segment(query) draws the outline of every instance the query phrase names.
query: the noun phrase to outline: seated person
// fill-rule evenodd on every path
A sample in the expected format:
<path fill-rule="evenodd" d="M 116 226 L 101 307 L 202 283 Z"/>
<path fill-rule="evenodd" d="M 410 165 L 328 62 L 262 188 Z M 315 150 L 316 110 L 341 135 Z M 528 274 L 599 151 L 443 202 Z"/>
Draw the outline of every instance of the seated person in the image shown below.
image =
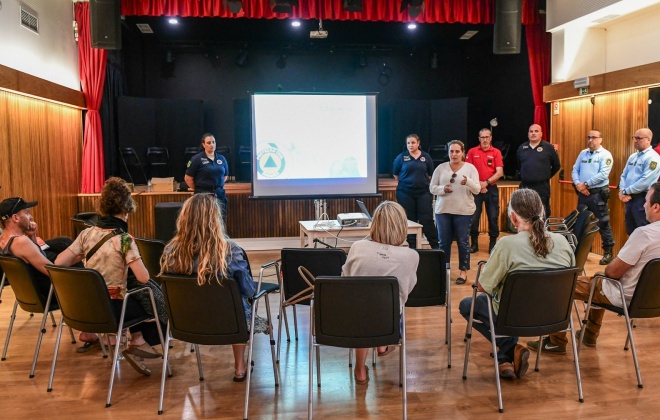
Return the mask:
<path fill-rule="evenodd" d="M 414 250 L 404 246 L 407 238 L 407 219 L 405 211 L 400 204 L 390 201 L 384 201 L 376 209 L 373 216 L 370 231 L 371 240 L 360 240 L 353 243 L 348 254 L 347 259 L 342 269 L 342 276 L 395 276 L 398 280 L 401 311 L 417 281 L 416 272 L 419 261 L 419 254 Z M 369 348 L 356 349 L 356 362 L 354 373 L 356 383 L 361 384 L 367 383 L 369 379 L 367 366 L 365 364 Z M 391 347 L 378 347 L 378 354 L 382 356 L 391 352 Z"/>
<path fill-rule="evenodd" d="M 85 267 L 98 271 L 105 280 L 115 313 L 119 316 L 127 290 L 128 267 L 130 267 L 138 282 L 144 284 L 149 281 L 149 274 L 142 260 L 133 237 L 127 233 L 128 227 L 127 221 L 129 214 L 135 211 L 136 207 L 129 188 L 123 179 L 112 177 L 107 180 L 102 189 L 99 204 L 100 217 L 97 225 L 83 230 L 70 246 L 57 257 L 55 264 L 66 266 L 85 260 Z M 135 370 L 146 376 L 150 376 L 151 372 L 144 362 L 144 358 L 159 358 L 163 356 L 151 347 L 160 343 L 157 325 L 152 322 L 144 322 L 130 328 L 131 334 L 130 346 L 121 353 Z M 127 302 L 125 319 L 138 318 L 146 313 L 136 297 L 132 296 Z M 89 252 L 102 240 L 102 244 L 93 254 Z"/>
<path fill-rule="evenodd" d="M 0 255 L 12 255 L 26 262 L 32 271 L 40 293 L 46 298 L 49 292 L 51 283 L 45 265 L 50 264 L 53 259 L 73 241 L 67 237 L 60 237 L 44 241 L 37 236 L 37 225 L 32 216 L 30 209 L 39 203 L 35 201 L 28 202 L 19 197 L 4 199 L 0 204 L 0 224 L 3 229 L 0 235 Z"/>
<path fill-rule="evenodd" d="M 490 257 L 479 277 L 478 290 L 490 294 L 493 299 L 493 312 L 496 319 L 505 278 L 510 271 L 563 268 L 575 266 L 574 252 L 563 235 L 546 231 L 544 225 L 544 208 L 541 199 L 536 191 L 529 189 L 519 189 L 512 194 L 508 210 L 511 221 L 517 229 L 518 234 L 501 238 L 494 247 Z M 510 379 L 523 377 L 528 369 L 529 349 L 517 343 L 519 337 L 502 337 L 496 339 L 500 377 Z M 474 328 L 490 341 L 491 337 L 488 316 L 487 294 L 478 294 L 474 306 Z M 459 312 L 468 321 L 473 297 L 469 297 L 462 300 L 459 305 Z"/>
<path fill-rule="evenodd" d="M 252 311 L 252 304 L 249 298 L 253 297 L 257 290 L 257 284 L 253 279 L 249 270 L 247 261 L 243 258 L 242 249 L 227 237 L 223 221 L 221 204 L 213 194 L 196 194 L 184 202 L 177 220 L 177 232 L 173 239 L 166 245 L 161 261 L 161 272 L 189 275 L 196 275 L 199 286 L 212 282 L 222 283 L 223 278 L 233 278 L 237 283 L 241 291 L 244 310 L 249 330 Z M 246 379 L 245 344 L 232 344 L 234 359 L 234 382 L 241 382 Z M 255 333 L 268 331 L 267 321 L 260 317 L 255 320 Z"/>
<path fill-rule="evenodd" d="M 608 277 L 619 279 L 623 286 L 626 304 L 630 304 L 640 275 L 647 262 L 655 258 L 660 258 L 660 243 L 657 239 L 660 235 L 660 183 L 654 183 L 646 194 L 644 206 L 646 217 L 650 224 L 638 228 L 634 230 L 617 256 L 606 266 L 604 274 Z M 597 281 L 592 300 L 595 305 L 599 303 L 623 307 L 618 288 L 610 282 L 604 282 L 599 278 L 579 276 L 573 298 L 588 302 L 592 282 Z M 585 329 L 583 343 L 588 346 L 595 346 L 604 314 L 604 308 L 592 308 Z M 565 332 L 552 334 L 543 340 L 543 353 L 566 354 L 567 337 Z M 528 347 L 533 350 L 538 350 L 539 340 L 528 342 Z M 575 333 L 578 340 L 582 330 Z"/>

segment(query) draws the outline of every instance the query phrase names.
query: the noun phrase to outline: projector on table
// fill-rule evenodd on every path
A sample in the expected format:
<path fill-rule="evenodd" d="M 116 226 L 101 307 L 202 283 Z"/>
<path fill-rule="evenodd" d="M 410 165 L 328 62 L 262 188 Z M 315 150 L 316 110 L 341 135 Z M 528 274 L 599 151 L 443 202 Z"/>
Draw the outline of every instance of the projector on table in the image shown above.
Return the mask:
<path fill-rule="evenodd" d="M 366 214 L 362 213 L 342 213 L 337 215 L 337 220 L 340 226 L 345 227 L 368 227 L 370 222 L 370 221 Z"/>

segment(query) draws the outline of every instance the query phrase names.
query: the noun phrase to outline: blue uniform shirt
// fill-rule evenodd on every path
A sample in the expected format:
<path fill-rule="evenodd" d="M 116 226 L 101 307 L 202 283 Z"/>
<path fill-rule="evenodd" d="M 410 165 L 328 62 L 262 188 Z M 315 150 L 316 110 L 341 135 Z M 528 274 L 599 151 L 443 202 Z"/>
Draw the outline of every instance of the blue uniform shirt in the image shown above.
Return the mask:
<path fill-rule="evenodd" d="M 621 176 L 619 187 L 621 191 L 624 195 L 638 194 L 647 192 L 653 183 L 657 181 L 660 175 L 660 156 L 650 147 L 641 152 L 636 152 L 631 155 L 628 160 Z"/>
<path fill-rule="evenodd" d="M 201 152 L 190 159 L 185 174 L 194 178 L 195 190 L 200 191 L 216 192 L 217 189 L 222 189 L 225 183 L 225 177 L 229 175 L 229 170 L 226 158 L 215 152 L 215 159 L 211 159 L 207 157 L 205 152 Z"/>
<path fill-rule="evenodd" d="M 588 148 L 583 150 L 579 155 L 573 168 L 572 173 L 573 184 L 577 184 L 585 181 L 589 188 L 596 188 L 607 187 L 609 184 L 609 177 L 612 167 L 613 159 L 611 153 L 603 147 L 601 147 L 592 153 Z"/>
<path fill-rule="evenodd" d="M 430 178 L 433 174 L 434 168 L 431 156 L 426 152 L 422 151 L 421 155 L 416 160 L 411 156 L 407 150 L 396 157 L 393 164 L 393 175 L 398 176 L 398 184 L 397 189 L 404 192 L 411 193 L 417 193 L 428 192 L 430 182 Z"/>

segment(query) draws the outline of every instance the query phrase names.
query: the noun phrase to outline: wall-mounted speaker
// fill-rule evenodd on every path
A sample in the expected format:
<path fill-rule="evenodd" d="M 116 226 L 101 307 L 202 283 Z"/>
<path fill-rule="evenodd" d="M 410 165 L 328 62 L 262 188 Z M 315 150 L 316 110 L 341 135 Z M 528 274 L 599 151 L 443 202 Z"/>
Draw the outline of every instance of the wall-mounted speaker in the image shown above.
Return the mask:
<path fill-rule="evenodd" d="M 496 15 L 494 29 L 494 37 L 493 54 L 520 54 L 522 25 L 521 21 L 522 7 L 522 0 L 496 0 Z"/>
<path fill-rule="evenodd" d="M 111 49 L 121 49 L 121 21 L 120 0 L 90 0 L 90 19 L 92 47 L 96 48 Z"/>

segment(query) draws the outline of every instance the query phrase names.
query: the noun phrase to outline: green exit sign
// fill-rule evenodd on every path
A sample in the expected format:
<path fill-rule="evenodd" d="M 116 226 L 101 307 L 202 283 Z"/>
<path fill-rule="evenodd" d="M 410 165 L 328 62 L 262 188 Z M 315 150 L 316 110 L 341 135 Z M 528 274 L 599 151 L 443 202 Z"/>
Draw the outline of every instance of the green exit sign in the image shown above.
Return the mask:
<path fill-rule="evenodd" d="M 582 87 L 580 88 L 579 89 L 579 93 L 580 95 L 584 95 L 588 94 L 588 87 Z"/>

